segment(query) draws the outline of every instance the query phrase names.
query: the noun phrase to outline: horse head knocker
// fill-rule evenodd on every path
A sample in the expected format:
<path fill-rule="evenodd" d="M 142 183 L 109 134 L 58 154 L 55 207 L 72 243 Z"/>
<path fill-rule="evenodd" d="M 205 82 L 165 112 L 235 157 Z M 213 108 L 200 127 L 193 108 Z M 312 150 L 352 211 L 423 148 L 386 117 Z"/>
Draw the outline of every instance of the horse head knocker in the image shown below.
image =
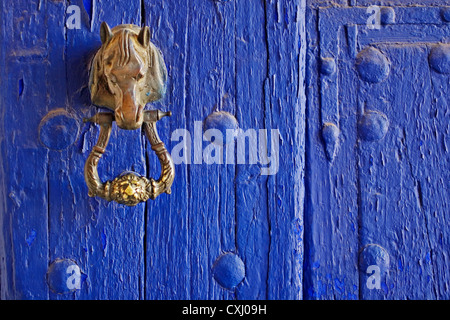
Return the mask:
<path fill-rule="evenodd" d="M 147 103 L 161 99 L 165 95 L 167 72 L 161 53 L 151 41 L 149 27 L 140 27 L 128 24 L 121 25 L 111 28 L 103 21 L 100 31 L 102 45 L 94 57 L 91 67 L 89 81 L 92 102 L 96 105 L 107 107 L 115 113 L 102 112 L 83 120 L 100 124 L 100 134 L 97 142 L 86 161 L 84 173 L 90 196 L 99 196 L 109 201 L 113 200 L 119 203 L 132 206 L 149 199 L 154 199 L 163 192 L 170 194 L 170 188 L 174 179 L 174 165 L 171 157 L 158 135 L 156 128 L 156 122 L 165 116 L 170 116 L 171 112 L 163 112 L 159 110 L 144 110 Z M 121 175 L 113 180 L 103 183 L 99 177 L 97 169 L 98 163 L 108 144 L 113 121 L 116 121 L 118 127 L 127 130 L 143 129 L 161 164 L 161 174 L 158 180 L 150 179 L 131 172 Z"/>

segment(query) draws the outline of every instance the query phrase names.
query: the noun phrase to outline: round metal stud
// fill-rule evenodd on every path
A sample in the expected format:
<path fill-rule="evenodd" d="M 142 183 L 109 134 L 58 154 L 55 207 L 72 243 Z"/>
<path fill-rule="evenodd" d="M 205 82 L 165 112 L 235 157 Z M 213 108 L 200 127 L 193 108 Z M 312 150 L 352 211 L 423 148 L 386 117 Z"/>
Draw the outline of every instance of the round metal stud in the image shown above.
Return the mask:
<path fill-rule="evenodd" d="M 57 110 L 50 111 L 42 120 L 39 127 L 39 137 L 42 144 L 52 150 L 60 151 L 66 149 L 76 141 L 78 135 L 79 129 L 78 121 L 64 109 L 55 109 Z"/>
<path fill-rule="evenodd" d="M 70 259 L 62 259 L 58 258 L 49 265 L 47 273 L 47 283 L 52 292 L 59 294 L 67 294 L 75 291 L 81 288 L 82 274 L 80 269 L 76 262 Z"/>
<path fill-rule="evenodd" d="M 444 74 L 450 74 L 450 45 L 448 44 L 439 44 L 432 48 L 429 55 L 429 63 L 432 69 L 439 73 Z"/>
<path fill-rule="evenodd" d="M 359 256 L 359 266 L 361 271 L 365 273 L 369 266 L 375 265 L 380 268 L 381 273 L 385 274 L 388 273 L 390 260 L 388 252 L 381 246 L 377 244 L 367 244 L 362 250 Z"/>
<path fill-rule="evenodd" d="M 442 19 L 446 22 L 450 22 L 450 7 L 445 7 L 441 9 L 441 13 Z"/>
<path fill-rule="evenodd" d="M 240 283 L 241 283 L 245 276 L 245 266 L 243 262 L 239 256 L 231 252 L 229 252 L 222 255 L 216 259 L 212 268 L 213 277 L 221 286 L 229 290 L 233 289 L 235 287 Z"/>
<path fill-rule="evenodd" d="M 325 123 L 322 129 L 322 137 L 324 141 L 326 154 L 329 161 L 332 161 L 334 158 L 337 150 L 338 142 L 340 131 L 338 127 L 333 123 Z"/>
<path fill-rule="evenodd" d="M 369 47 L 358 53 L 356 60 L 356 67 L 360 76 L 362 80 L 372 83 L 377 83 L 382 81 L 388 77 L 390 70 L 390 64 L 386 56 L 377 49 L 373 47 Z"/>
<path fill-rule="evenodd" d="M 330 58 L 328 57 L 326 58 L 321 58 L 320 71 L 323 75 L 327 75 L 328 76 L 334 74 L 336 70 L 336 63 L 334 58 Z"/>
<path fill-rule="evenodd" d="M 211 139 L 213 143 L 219 144 L 232 142 L 238 134 L 239 130 L 239 126 L 238 122 L 235 117 L 231 114 L 227 112 L 223 111 L 217 111 L 212 113 L 205 119 L 204 124 L 205 135 L 209 139 Z M 212 140 L 213 133 L 210 138 L 208 132 L 211 129 L 219 130 L 221 133 L 223 138 L 225 138 L 224 141 L 219 141 L 218 137 L 214 137 L 214 140 Z"/>
<path fill-rule="evenodd" d="M 358 127 L 359 133 L 360 138 L 366 141 L 374 141 L 382 139 L 385 135 L 388 129 L 389 125 L 389 121 L 386 115 L 378 111 L 366 110 L 358 123 Z"/>
<path fill-rule="evenodd" d="M 395 22 L 395 13 L 394 8 L 390 7 L 382 7 L 380 10 L 380 17 L 381 23 L 385 25 L 388 24 L 394 24 Z"/>

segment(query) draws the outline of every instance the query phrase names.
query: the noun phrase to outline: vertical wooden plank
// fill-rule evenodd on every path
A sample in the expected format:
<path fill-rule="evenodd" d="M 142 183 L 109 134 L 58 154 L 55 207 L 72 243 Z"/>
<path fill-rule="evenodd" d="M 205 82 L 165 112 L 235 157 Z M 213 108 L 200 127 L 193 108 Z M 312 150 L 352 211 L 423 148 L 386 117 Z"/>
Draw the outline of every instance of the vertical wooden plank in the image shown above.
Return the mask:
<path fill-rule="evenodd" d="M 49 151 L 48 170 L 48 187 L 47 194 L 49 201 L 48 220 L 49 234 L 48 250 L 49 254 L 49 264 L 58 259 L 70 259 L 80 264 L 81 244 L 84 235 L 79 233 L 79 222 L 81 217 L 78 207 L 77 199 L 85 194 L 82 190 L 76 193 L 73 186 L 82 186 L 83 178 L 80 172 L 82 155 L 78 153 L 74 143 L 77 138 L 80 119 L 72 106 L 68 104 L 68 88 L 67 83 L 72 76 L 67 67 L 72 62 L 67 56 L 67 47 L 66 39 L 69 31 L 66 27 L 66 4 L 54 2 L 44 4 L 43 8 L 49 15 L 48 22 L 51 27 L 48 31 L 49 46 L 48 58 L 51 63 L 51 68 L 47 75 L 46 81 L 48 86 L 47 93 L 50 98 L 47 104 L 49 113 L 41 120 L 40 137 L 43 147 Z M 70 294 L 60 294 L 69 290 L 63 281 L 60 286 L 50 286 L 50 299 L 71 299 L 76 297 L 76 293 Z M 52 277 L 51 270 L 47 277 Z M 85 266 L 80 266 L 83 270 Z M 68 279 L 70 274 L 66 274 Z"/>
<path fill-rule="evenodd" d="M 2 156 L 1 181 L 1 193 L 5 195 L 0 214 L 1 224 L 0 237 L 1 248 L 0 252 L 2 285 L 0 295 L 2 299 L 48 299 L 48 290 L 45 280 L 48 256 L 48 224 L 47 171 L 48 152 L 40 146 L 37 137 L 40 120 L 45 114 L 48 97 L 44 94 L 48 88 L 45 78 L 51 64 L 46 57 L 47 45 L 47 15 L 45 11 L 39 11 L 38 1 L 30 1 L 10 4 L 2 3 L 1 9 L 2 13 L 2 71 L 1 82 L 3 87 L 1 105 L 1 144 Z"/>
<path fill-rule="evenodd" d="M 7 209 L 7 199 L 6 192 L 1 192 L 0 211 L 0 299 L 5 300 L 12 288 L 12 265 L 10 257 L 11 255 L 10 231 L 9 227 L 10 223 L 6 215 Z M 6 132 L 5 129 L 5 113 L 0 111 L 0 161 L 3 165 L 0 169 L 0 191 L 6 190 L 8 182 L 6 175 L 8 171 L 7 161 L 5 156 L 7 147 L 5 141 Z M 5 46 L 0 46 L 0 70 L 6 70 L 6 55 L 7 55 Z M 4 2 L 0 6 L 0 21 L 6 21 L 6 12 Z M 0 31 L 0 43 L 6 43 L 7 39 L 4 26 L 5 22 Z M 6 99 L 5 95 L 0 95 L 0 105 L 4 106 L 6 102 Z M 0 86 L 5 87 L 7 82 L 5 78 L 0 76 Z"/>
<path fill-rule="evenodd" d="M 216 2 L 214 8 L 221 24 L 220 43 L 218 54 L 220 72 L 217 81 L 217 102 L 213 111 L 226 112 L 237 118 L 236 90 L 236 59 L 237 55 L 236 50 L 236 26 L 238 22 L 236 15 L 236 8 L 239 4 L 235 2 L 224 3 Z M 222 253 L 231 252 L 238 254 L 236 244 L 236 211 L 235 186 L 236 168 L 235 164 L 228 161 L 226 152 L 230 151 L 233 153 L 234 144 L 230 143 L 230 138 L 225 136 L 227 132 L 223 132 L 224 136 L 223 161 L 224 164 L 218 165 L 219 175 L 219 207 L 218 218 L 220 237 L 220 245 Z M 226 295 L 230 297 L 234 297 L 234 295 Z"/>
<path fill-rule="evenodd" d="M 51 250 L 53 250 L 53 259 L 63 258 L 72 260 L 79 266 L 81 274 L 80 289 L 70 294 L 62 295 L 52 295 L 52 299 L 119 299 L 119 294 L 105 287 L 103 283 L 116 276 L 111 274 L 113 268 L 109 266 L 109 261 L 102 265 L 102 260 L 108 256 L 109 237 L 114 238 L 111 234 L 106 232 L 104 216 L 113 214 L 113 210 L 105 210 L 106 204 L 97 199 L 92 199 L 88 196 L 83 171 L 85 162 L 98 136 L 99 128 L 89 123 L 82 123 L 82 119 L 91 115 L 100 110 L 92 105 L 88 84 L 90 64 L 91 60 L 101 45 L 98 30 L 100 22 L 97 9 L 98 1 L 79 1 L 72 1 L 69 5 L 76 5 L 80 8 L 81 20 L 80 29 L 65 29 L 65 46 L 63 53 L 66 77 L 65 108 L 79 123 L 77 139 L 65 149 L 60 151 L 61 155 L 52 161 L 54 181 L 50 184 L 55 187 L 51 191 L 54 221 L 50 228 L 55 235 Z M 105 168 L 116 166 L 110 160 L 104 161 L 106 157 L 101 160 L 99 170 L 104 180 L 113 178 L 112 170 L 105 171 Z M 70 12 L 66 3 L 66 23 L 70 18 Z M 126 298 L 136 296 L 127 295 Z"/>
<path fill-rule="evenodd" d="M 97 198 L 88 198 L 82 170 L 87 157 L 98 137 L 98 126 L 91 124 L 81 124 L 81 119 L 100 111 L 98 107 L 92 105 L 89 97 L 88 80 L 89 60 L 100 46 L 99 28 L 102 21 L 106 21 L 112 28 L 120 23 L 131 23 L 140 24 L 140 1 L 129 2 L 126 4 L 97 1 L 92 13 L 92 23 L 83 19 L 81 29 L 65 29 L 65 19 L 57 20 L 57 16 L 63 18 L 67 6 L 63 3 L 49 4 L 55 17 L 52 32 L 56 34 L 50 53 L 53 62 L 59 66 L 54 69 L 53 77 L 48 80 L 52 85 L 52 99 L 49 105 L 51 109 L 63 108 L 80 123 L 80 136 L 75 143 L 71 144 L 61 151 L 50 151 L 51 157 L 49 162 L 50 232 L 49 250 L 50 254 L 50 262 L 61 258 L 74 260 L 81 268 L 81 288 L 71 294 L 59 295 L 52 292 L 51 299 L 138 299 L 143 297 L 143 266 L 144 204 L 129 208 Z M 114 124 L 112 136 L 106 152 L 99 165 L 99 173 L 103 180 L 111 180 L 125 170 L 132 170 L 142 174 L 146 173 L 143 139 L 139 130 L 133 131 L 120 130 Z M 84 11 L 82 3 L 78 1 L 77 5 Z"/>
<path fill-rule="evenodd" d="M 410 138 L 409 142 L 414 140 L 416 153 L 409 156 L 416 159 L 415 172 L 420 182 L 420 191 L 417 185 L 417 191 L 419 198 L 422 202 L 422 210 L 424 217 L 425 229 L 430 247 L 423 257 L 422 262 L 430 265 L 427 269 L 431 271 L 426 275 L 427 281 L 431 276 L 433 289 L 438 299 L 446 300 L 450 299 L 450 293 L 448 289 L 450 285 L 450 258 L 447 251 L 450 246 L 450 237 L 449 218 L 450 206 L 448 200 L 450 193 L 450 150 L 450 141 L 449 137 L 450 127 L 450 118 L 448 93 L 450 89 L 450 79 L 448 67 L 446 73 L 441 74 L 430 68 L 429 73 L 431 87 L 429 108 L 422 111 L 424 120 L 415 124 L 417 128 L 423 127 L 419 141 Z M 416 132 L 412 126 L 407 134 L 412 134 Z M 427 47 L 430 53 L 436 46 L 432 45 Z"/>
<path fill-rule="evenodd" d="M 353 60 L 348 54 L 347 50 L 337 50 L 328 43 L 341 43 L 345 36 L 345 29 L 335 28 L 334 24 L 347 13 L 343 12 L 335 15 L 320 10 L 317 16 L 314 11 L 310 11 L 308 23 L 309 34 L 308 47 L 308 88 L 306 153 L 307 157 L 306 182 L 306 191 L 308 195 L 305 201 L 305 264 L 304 299 L 357 299 L 359 292 L 358 263 L 358 201 L 355 146 L 356 138 L 356 100 L 352 91 L 355 87 L 351 67 Z M 338 151 L 332 161 L 327 155 L 322 134 L 323 122 L 321 110 L 331 107 L 327 105 L 322 105 L 323 101 L 338 105 L 338 114 L 334 116 L 335 125 L 339 128 Z M 338 92 L 333 101 L 320 99 L 319 93 L 322 86 L 326 86 L 329 80 L 326 75 L 320 75 L 322 57 L 335 59 L 337 76 L 333 78 L 338 82 Z M 323 44 L 328 45 L 324 49 Z"/>
<path fill-rule="evenodd" d="M 268 176 L 260 175 L 260 165 L 249 163 L 249 150 L 253 149 L 252 142 L 246 139 L 245 156 L 245 164 L 236 164 L 236 237 L 238 252 L 243 258 L 246 268 L 246 276 L 237 293 L 238 299 L 266 299 L 268 290 L 268 258 L 271 242 L 268 215 L 268 198 L 267 184 Z M 257 2 L 245 1 L 239 3 L 236 10 L 236 91 L 237 118 L 241 130 L 246 131 L 265 129 L 264 115 L 266 111 L 265 92 L 265 80 L 268 84 L 267 74 L 268 62 L 266 26 L 266 15 L 265 2 Z"/>
<path fill-rule="evenodd" d="M 277 221 L 275 203 L 285 199 L 286 207 L 283 218 L 276 223 L 284 224 L 277 238 L 275 250 L 270 256 L 273 266 L 279 265 L 278 259 L 292 259 L 285 272 L 273 271 L 271 285 L 276 287 L 281 277 L 286 277 L 292 286 L 274 289 L 272 297 L 298 297 L 300 293 L 302 254 L 301 248 L 302 224 L 301 218 L 302 186 L 302 151 L 296 147 L 285 151 L 290 154 L 294 149 L 295 169 L 283 183 L 291 183 L 298 193 L 282 195 L 280 199 L 275 197 L 276 190 L 273 185 L 269 189 L 274 199 L 268 199 L 268 177 L 260 175 L 261 165 L 251 165 L 247 163 L 243 165 L 207 165 L 201 154 L 208 143 L 193 141 L 191 163 L 186 173 L 177 169 L 177 180 L 170 200 L 181 206 L 179 219 L 172 217 L 174 212 L 158 202 L 148 210 L 147 245 L 147 289 L 150 297 L 187 296 L 194 299 L 203 298 L 234 298 L 234 290 L 228 291 L 220 287 L 212 277 L 211 268 L 218 257 L 230 251 L 242 258 L 246 267 L 246 278 L 236 291 L 236 298 L 266 298 L 268 294 L 267 283 L 270 235 L 268 223 L 270 218 Z M 165 38 L 169 41 L 159 40 L 168 66 L 170 82 L 168 96 L 162 103 L 173 107 L 174 115 L 179 110 L 185 113 L 185 122 L 181 119 L 176 120 L 189 131 L 193 140 L 199 130 L 201 138 L 203 120 L 214 111 L 220 110 L 235 114 L 242 130 L 272 129 L 271 121 L 265 119 L 270 103 L 269 98 L 270 83 L 267 77 L 267 44 L 260 40 L 266 38 L 266 28 L 277 22 L 270 12 L 266 26 L 265 3 L 233 2 L 228 3 L 192 1 L 187 9 L 178 7 L 177 16 L 170 4 L 146 4 L 146 16 L 153 26 L 155 38 Z M 300 69 L 302 59 L 298 51 L 290 52 L 289 47 L 299 48 L 303 12 L 299 6 L 288 6 L 287 13 L 293 24 L 288 26 L 292 43 L 286 44 L 283 59 L 294 59 L 289 67 L 293 69 L 285 79 L 282 74 L 285 70 L 277 70 L 280 86 L 274 83 L 275 97 L 279 96 L 289 104 L 293 103 L 293 113 L 280 116 L 280 126 L 285 126 L 287 120 L 292 118 L 296 126 L 285 132 L 289 138 L 303 144 L 299 135 L 304 118 L 301 109 L 298 84 L 302 84 L 303 75 Z M 289 92 L 284 92 L 282 83 L 290 82 L 293 77 L 296 81 Z M 183 287 L 166 287 L 165 283 L 172 283 L 174 275 Z M 236 201 L 231 180 L 236 173 Z M 283 168 L 291 168 L 290 160 L 286 159 Z M 268 205 L 272 205 L 273 217 L 268 216 Z M 185 102 L 180 95 L 180 90 L 185 90 Z M 187 65 L 184 70 L 179 67 L 180 63 Z M 177 241 L 181 247 L 173 246 L 173 241 Z M 182 183 L 187 183 L 187 189 L 181 188 Z M 176 236 L 173 228 L 181 231 Z M 184 271 L 180 271 L 183 265 L 188 265 Z M 186 280 L 190 288 L 186 293 Z M 280 2 L 279 7 L 285 8 L 285 4 Z M 285 244 L 289 244 L 289 249 L 284 250 Z M 182 211 L 187 206 L 187 215 Z M 272 35 L 274 40 L 280 35 Z M 187 196 L 190 203 L 185 204 Z M 186 29 L 182 28 L 186 20 Z M 286 231 L 286 237 L 280 235 Z M 293 93 L 293 99 L 288 98 Z"/>
<path fill-rule="evenodd" d="M 269 91 L 265 88 L 266 97 L 265 102 L 269 102 L 270 116 L 265 116 L 266 128 L 278 128 L 280 137 L 279 169 L 276 175 L 269 176 L 268 185 L 268 207 L 269 211 L 271 243 L 269 259 L 269 284 L 268 299 L 298 299 L 302 296 L 303 240 L 303 225 L 304 167 L 305 163 L 304 146 L 305 117 L 304 70 L 306 48 L 305 43 L 305 11 L 306 1 L 277 1 L 271 6 L 269 2 L 266 8 L 266 27 L 269 59 L 268 64 Z M 273 22 L 276 13 L 277 23 Z M 288 263 L 279 263 L 280 260 Z"/>
<path fill-rule="evenodd" d="M 144 214 L 145 204 L 141 203 L 134 207 L 127 207 L 112 203 L 106 204 L 102 199 L 90 199 L 92 214 L 97 213 L 96 219 L 88 231 L 91 247 L 87 261 L 89 268 L 88 279 L 89 295 L 98 299 L 138 299 L 143 297 L 144 269 Z M 132 131 L 120 130 L 114 125 L 107 152 L 102 159 L 102 165 L 98 168 L 103 179 L 111 179 L 128 170 L 135 171 L 141 174 L 146 174 L 146 164 L 142 134 L 137 130 Z M 96 1 L 92 32 L 98 36 L 100 25 L 104 20 L 112 27 L 121 24 L 141 24 L 141 2 L 137 0 L 122 2 Z M 90 143 L 95 143 L 97 135 L 95 134 L 90 137 Z M 92 113 L 97 112 L 98 108 L 93 108 Z"/>
<path fill-rule="evenodd" d="M 219 164 L 207 164 L 203 155 L 203 150 L 210 142 L 197 141 L 203 136 L 203 122 L 221 103 L 225 93 L 223 85 L 226 78 L 234 76 L 234 68 L 224 60 L 226 56 L 234 54 L 232 52 L 225 54 L 223 45 L 229 42 L 224 37 L 232 33 L 233 23 L 234 4 L 204 1 L 192 1 L 189 5 L 189 30 L 188 43 L 189 47 L 188 60 L 189 75 L 186 95 L 189 111 L 186 115 L 186 127 L 197 140 L 193 145 L 193 163 L 189 168 L 189 192 L 190 196 L 189 243 L 191 270 L 190 289 L 191 299 L 221 299 L 230 298 L 232 293 L 222 289 L 214 279 L 211 269 L 215 261 L 222 253 L 220 215 L 234 216 L 234 210 L 224 212 L 219 206 L 222 198 L 226 193 L 218 188 L 221 179 L 226 179 L 226 166 Z M 233 112 L 233 109 L 224 110 Z"/>
<path fill-rule="evenodd" d="M 8 282 L 7 273 L 11 274 L 9 260 L 6 259 L 6 247 L 8 244 L 8 229 L 5 227 L 9 224 L 4 214 L 7 209 L 5 192 L 1 192 L 0 211 L 0 299 L 4 300 L 6 298 L 7 284 Z M 0 131 L 1 135 L 0 142 L 0 162 L 4 164 L 6 163 L 4 155 L 6 154 L 6 150 L 4 140 L 4 134 L 5 130 L 4 125 L 4 113 L 0 113 Z M 6 181 L 5 170 L 6 165 L 3 165 L 0 169 L 0 190 L 5 190 Z M 5 70 L 5 58 L 6 56 L 5 49 L 2 45 L 0 48 L 0 69 Z M 3 2 L 0 6 L 0 21 L 5 21 L 5 16 L 4 6 Z M 5 35 L 4 31 L 0 31 L 0 43 L 6 43 Z M 0 105 L 5 105 L 5 98 L 2 94 L 0 97 Z M 5 80 L 0 76 L 0 86 L 5 87 Z"/>
<path fill-rule="evenodd" d="M 48 81 L 52 84 L 51 91 L 50 115 L 58 114 L 65 122 L 58 124 L 57 117 L 48 119 L 49 128 L 45 134 L 50 142 L 60 140 L 60 146 L 46 145 L 49 149 L 50 154 L 49 165 L 49 187 L 48 192 L 50 200 L 49 217 L 50 238 L 49 243 L 49 264 L 60 259 L 69 259 L 79 266 L 81 273 L 80 286 L 78 290 L 63 294 L 51 287 L 50 299 L 100 299 L 99 289 L 92 289 L 95 284 L 95 273 L 91 272 L 98 266 L 89 259 L 93 250 L 102 252 L 101 233 L 95 226 L 98 221 L 98 210 L 87 195 L 87 190 L 83 173 L 84 164 L 98 133 L 97 128 L 93 129 L 93 135 L 89 134 L 90 124 L 82 124 L 82 118 L 90 115 L 91 110 L 96 109 L 91 104 L 88 87 L 88 74 L 90 59 L 99 47 L 99 34 L 91 32 L 89 19 L 81 1 L 76 1 L 71 5 L 76 5 L 80 10 L 80 28 L 69 29 L 66 23 L 73 11 L 68 10 L 68 5 L 63 3 L 48 4 L 52 12 L 54 28 L 52 30 L 55 39 L 52 43 L 52 48 L 49 53 L 56 66 L 51 77 Z M 56 131 L 59 125 L 65 130 Z M 108 278 L 107 272 L 102 276 Z M 63 284 L 59 290 L 65 289 Z M 67 274 L 67 279 L 72 274 Z"/>
<path fill-rule="evenodd" d="M 317 257 L 314 244 L 325 235 L 317 232 L 319 224 L 316 223 L 318 216 L 313 209 L 319 195 L 318 193 L 313 194 L 312 192 L 320 179 L 316 175 L 315 165 L 320 157 L 322 166 L 325 159 L 324 151 L 320 147 L 321 141 L 319 132 L 320 128 L 319 110 L 318 106 L 320 97 L 318 94 L 319 80 L 319 50 L 318 21 L 318 10 L 314 10 L 309 5 L 306 10 L 307 45 L 305 82 L 306 86 L 305 91 L 307 98 L 305 112 L 306 116 L 305 139 L 305 158 L 306 162 L 305 171 L 305 195 L 304 228 L 304 252 L 303 299 L 313 299 L 318 297 L 317 291 L 322 292 L 323 285 L 317 274 L 317 270 L 320 263 L 316 263 Z M 324 228 L 329 225 L 323 221 L 322 224 Z M 318 170 L 318 175 L 323 170 Z"/>
<path fill-rule="evenodd" d="M 145 299 L 190 299 L 190 258 L 192 253 L 189 249 L 189 238 L 188 231 L 190 215 L 189 206 L 190 196 L 189 192 L 188 167 L 185 163 L 175 165 L 175 180 L 172 186 L 170 195 L 164 194 L 160 196 L 154 201 L 148 201 L 146 208 L 145 245 Z M 167 149 L 171 151 L 176 144 L 183 143 L 179 140 L 171 141 L 172 134 L 179 129 L 186 129 L 186 120 L 187 106 L 186 99 L 188 47 L 189 3 L 179 3 L 172 1 L 163 2 L 155 1 L 144 1 L 143 23 L 149 26 L 152 33 L 151 40 L 157 47 L 161 49 L 168 72 L 167 92 L 165 97 L 153 106 L 159 109 L 172 111 L 172 116 L 161 121 L 157 124 L 160 137 L 166 145 Z M 155 177 L 159 174 L 159 162 L 150 149 L 147 154 L 149 168 L 147 172 Z M 185 141 L 185 147 L 190 142 Z"/>
<path fill-rule="evenodd" d="M 413 69 L 408 72 L 408 76 L 404 78 L 405 73 L 400 71 L 403 63 L 407 64 L 411 63 L 411 56 L 407 53 L 408 58 L 404 57 L 405 49 L 386 50 L 385 46 L 381 49 L 384 55 L 388 55 L 391 62 L 391 70 L 388 78 L 381 84 L 367 84 L 361 80 L 358 94 L 361 107 L 359 118 L 360 124 L 367 113 L 376 111 L 387 115 L 389 122 L 389 127 L 385 137 L 379 140 L 371 141 L 364 138 L 365 127 L 358 126 L 359 134 L 358 149 L 360 209 L 360 245 L 362 250 L 374 243 L 377 251 L 385 250 L 389 259 L 389 265 L 383 268 L 382 261 L 378 262 L 362 252 L 360 269 L 360 299 L 380 299 L 387 298 L 389 293 L 401 298 L 400 292 L 392 293 L 398 289 L 410 292 L 411 288 L 398 288 L 408 283 L 396 276 L 398 269 L 394 267 L 397 261 L 402 265 L 412 257 L 405 250 L 404 238 L 406 234 L 404 228 L 406 219 L 408 225 L 407 229 L 413 228 L 415 236 L 420 236 L 417 240 L 418 246 L 411 250 L 411 255 L 416 255 L 419 248 L 424 245 L 423 237 L 417 234 L 416 213 L 404 207 L 414 203 L 413 193 L 404 191 L 413 187 L 414 182 L 411 178 L 407 162 L 399 159 L 404 158 L 401 145 L 403 140 L 402 117 L 410 107 L 402 103 L 408 94 L 403 90 L 408 90 L 412 83 L 405 83 L 404 80 L 414 75 Z M 381 290 L 375 290 L 367 285 L 369 275 L 367 270 L 370 265 L 380 267 L 381 284 Z M 408 270 L 408 274 L 412 275 L 412 270 Z"/>
<path fill-rule="evenodd" d="M 237 175 L 237 209 L 238 247 L 244 258 L 247 273 L 243 285 L 239 289 L 239 297 L 249 299 L 297 299 L 301 297 L 302 268 L 303 262 L 303 193 L 304 141 L 299 133 L 304 131 L 304 103 L 303 88 L 305 53 L 304 39 L 305 2 L 267 1 L 263 3 L 242 3 L 236 12 L 239 22 L 237 26 L 237 54 L 239 59 L 237 65 L 238 120 L 242 123 L 242 129 L 265 129 L 270 131 L 269 136 L 275 134 L 279 144 L 277 164 L 271 163 L 276 169 L 269 175 L 262 175 L 264 165 L 239 165 Z M 267 142 L 270 151 L 271 145 L 271 138 Z"/>
<path fill-rule="evenodd" d="M 359 146 L 361 198 L 362 246 L 371 243 L 377 243 L 385 249 L 390 259 L 381 278 L 381 290 L 368 290 L 364 283 L 361 299 L 439 299 L 445 297 L 445 288 L 448 281 L 448 274 L 442 266 L 448 266 L 448 259 L 444 253 L 444 242 L 448 242 L 448 233 L 445 214 L 447 206 L 448 186 L 448 172 L 444 168 L 449 161 L 441 135 L 446 129 L 445 123 L 448 118 L 445 113 L 447 102 L 444 96 L 449 84 L 448 75 L 435 72 L 430 67 L 428 59 L 430 48 L 422 45 L 404 46 L 391 44 L 379 47 L 389 58 L 391 63 L 389 76 L 384 83 L 372 88 L 363 88 L 359 94 L 366 97 L 366 107 L 385 113 L 389 123 L 389 128 L 385 137 L 377 141 L 361 141 Z"/>

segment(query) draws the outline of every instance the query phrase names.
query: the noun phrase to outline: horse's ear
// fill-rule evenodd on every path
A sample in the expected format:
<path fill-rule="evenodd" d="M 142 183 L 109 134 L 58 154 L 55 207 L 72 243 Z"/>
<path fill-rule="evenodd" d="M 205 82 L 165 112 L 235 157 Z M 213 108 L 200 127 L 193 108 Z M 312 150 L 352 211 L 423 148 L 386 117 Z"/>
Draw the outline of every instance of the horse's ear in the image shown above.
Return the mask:
<path fill-rule="evenodd" d="M 100 37 L 103 45 L 109 42 L 113 36 L 112 32 L 110 28 L 106 22 L 102 22 L 100 29 Z"/>
<path fill-rule="evenodd" d="M 141 30 L 138 36 L 138 40 L 141 45 L 145 47 L 146 47 L 149 45 L 150 39 L 150 31 L 148 26 L 144 26 L 146 27 L 141 28 Z"/>

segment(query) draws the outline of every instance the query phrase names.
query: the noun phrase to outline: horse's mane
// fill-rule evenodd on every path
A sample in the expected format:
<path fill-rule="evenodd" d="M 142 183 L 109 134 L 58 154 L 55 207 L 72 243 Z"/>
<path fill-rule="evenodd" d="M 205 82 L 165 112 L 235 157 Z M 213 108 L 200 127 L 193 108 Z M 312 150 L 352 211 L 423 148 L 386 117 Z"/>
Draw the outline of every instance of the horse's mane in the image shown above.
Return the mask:
<path fill-rule="evenodd" d="M 122 29 L 122 30 L 114 36 L 118 38 L 119 46 L 119 56 L 118 65 L 120 66 L 124 66 L 129 63 L 130 59 L 130 47 L 134 45 L 130 39 L 130 35 L 131 33 L 129 29 Z"/>

